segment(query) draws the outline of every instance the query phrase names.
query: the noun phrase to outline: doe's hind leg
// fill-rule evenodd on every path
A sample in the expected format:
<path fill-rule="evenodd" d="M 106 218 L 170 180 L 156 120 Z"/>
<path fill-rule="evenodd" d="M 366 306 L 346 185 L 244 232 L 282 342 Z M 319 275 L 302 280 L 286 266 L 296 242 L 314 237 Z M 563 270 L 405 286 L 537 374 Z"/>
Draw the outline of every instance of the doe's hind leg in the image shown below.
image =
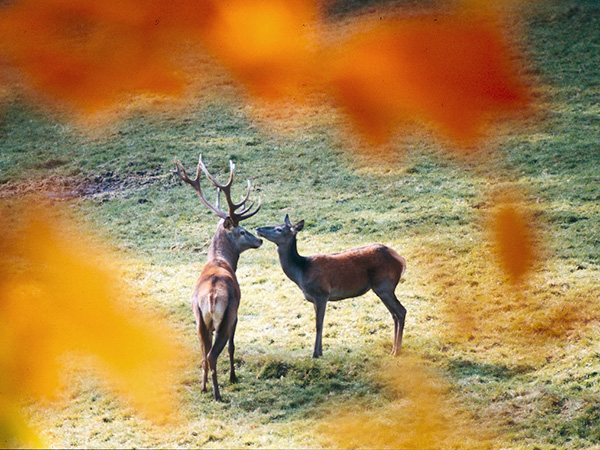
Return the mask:
<path fill-rule="evenodd" d="M 391 354 L 394 356 L 400 355 L 403 333 L 407 311 L 405 307 L 398 301 L 393 288 L 383 286 L 373 290 L 390 312 L 394 321 L 394 340 Z"/>

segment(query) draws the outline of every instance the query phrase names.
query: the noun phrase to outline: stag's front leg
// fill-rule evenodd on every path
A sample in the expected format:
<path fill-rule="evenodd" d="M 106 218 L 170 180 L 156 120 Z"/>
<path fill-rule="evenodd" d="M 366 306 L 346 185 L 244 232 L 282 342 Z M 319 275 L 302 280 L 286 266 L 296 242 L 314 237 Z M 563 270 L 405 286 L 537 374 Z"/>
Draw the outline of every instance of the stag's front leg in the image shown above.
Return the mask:
<path fill-rule="evenodd" d="M 312 358 L 317 358 L 322 356 L 322 337 L 324 318 L 326 308 L 327 300 L 323 299 L 324 300 L 315 300 L 314 305 L 316 316 L 316 337 L 313 354 Z"/>

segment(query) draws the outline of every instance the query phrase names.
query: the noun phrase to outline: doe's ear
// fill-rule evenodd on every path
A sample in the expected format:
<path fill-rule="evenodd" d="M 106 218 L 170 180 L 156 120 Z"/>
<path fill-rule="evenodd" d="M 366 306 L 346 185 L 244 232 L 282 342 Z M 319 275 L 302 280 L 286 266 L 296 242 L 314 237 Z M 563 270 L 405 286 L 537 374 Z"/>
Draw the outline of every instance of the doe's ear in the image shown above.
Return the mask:
<path fill-rule="evenodd" d="M 234 226 L 234 224 L 230 217 L 228 217 L 224 219 L 224 228 L 228 230 L 231 230 Z"/>
<path fill-rule="evenodd" d="M 288 227 L 292 227 L 291 220 L 290 222 L 289 216 L 287 213 L 284 220 L 284 224 Z"/>
<path fill-rule="evenodd" d="M 296 233 L 300 231 L 304 228 L 304 220 L 301 220 L 292 227 L 294 233 Z"/>

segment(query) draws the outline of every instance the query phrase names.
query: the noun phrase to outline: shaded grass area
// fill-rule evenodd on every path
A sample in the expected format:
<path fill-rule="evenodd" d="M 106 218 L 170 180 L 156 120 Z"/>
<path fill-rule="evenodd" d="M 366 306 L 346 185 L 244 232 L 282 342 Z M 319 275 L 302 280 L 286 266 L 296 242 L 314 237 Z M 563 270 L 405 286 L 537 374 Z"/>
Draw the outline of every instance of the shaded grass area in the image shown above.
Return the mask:
<path fill-rule="evenodd" d="M 597 342 L 600 208 L 599 204 L 600 130 L 599 124 L 600 8 L 591 2 L 548 2 L 525 17 L 524 45 L 532 57 L 543 105 L 543 120 L 528 130 L 510 129 L 488 156 L 459 160 L 445 155 L 427 136 L 383 163 L 349 152 L 327 126 L 327 116 L 280 137 L 258 127 L 251 119 L 251 107 L 241 106 L 230 98 L 208 102 L 182 115 L 139 113 L 111 126 L 103 134 L 89 134 L 30 110 L 16 101 L 4 107 L 1 124 L 0 193 L 12 199 L 14 193 L 39 191 L 42 186 L 53 201 L 65 200 L 80 220 L 89 222 L 120 251 L 127 264 L 123 275 L 141 301 L 163 312 L 188 344 L 197 347 L 188 298 L 204 260 L 216 221 L 192 192 L 171 174 L 173 157 L 194 168 L 199 152 L 215 174 L 225 178 L 228 159 L 235 161 L 239 171 L 236 195 L 242 195 L 245 178 L 250 178 L 265 206 L 248 224 L 248 228 L 282 222 L 284 215 L 307 221 L 298 243 L 301 254 L 335 251 L 376 241 L 392 246 L 408 259 L 408 273 L 396 292 L 409 312 L 404 343 L 409 354 L 420 354 L 438 377 L 450 385 L 448 394 L 473 421 L 497 430 L 497 446 L 580 447 L 600 445 L 600 348 Z M 225 403 L 215 404 L 199 391 L 200 368 L 191 368 L 180 382 L 181 405 L 189 421 L 169 430 L 147 423 L 111 396 L 101 385 L 70 369 L 72 382 L 64 404 L 27 408 L 33 422 L 45 430 L 53 446 L 130 447 L 140 446 L 271 447 L 312 447 L 323 445 L 314 429 L 339 407 L 390 414 L 407 399 L 379 377 L 391 348 L 392 320 L 374 294 L 329 306 L 325 320 L 324 359 L 309 360 L 314 337 L 314 312 L 295 286 L 280 272 L 274 246 L 266 242 L 260 250 L 243 254 L 238 272 L 242 289 L 236 359 L 240 384 L 229 384 L 225 352 L 218 362 Z M 510 182 L 522 188 L 542 228 L 547 250 L 530 283 L 516 295 L 489 263 L 494 259 L 484 227 L 494 187 Z"/>

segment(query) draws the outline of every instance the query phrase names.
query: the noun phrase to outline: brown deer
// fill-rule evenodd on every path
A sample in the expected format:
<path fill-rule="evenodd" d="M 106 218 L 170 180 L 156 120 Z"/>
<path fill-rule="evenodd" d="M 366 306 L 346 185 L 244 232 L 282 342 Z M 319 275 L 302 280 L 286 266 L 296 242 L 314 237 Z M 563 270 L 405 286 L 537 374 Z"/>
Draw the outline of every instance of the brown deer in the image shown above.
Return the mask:
<path fill-rule="evenodd" d="M 197 281 L 191 300 L 192 308 L 195 316 L 198 336 L 202 347 L 202 365 L 203 373 L 201 391 L 205 393 L 209 368 L 211 373 L 215 400 L 221 400 L 217 378 L 216 363 L 219 355 L 228 341 L 230 369 L 230 381 L 234 384 L 237 380 L 234 367 L 234 336 L 237 323 L 237 314 L 241 296 L 239 284 L 235 273 L 240 255 L 244 250 L 259 248 L 263 241 L 238 225 L 241 221 L 250 218 L 258 212 L 261 206 L 260 199 L 256 208 L 251 210 L 255 202 L 245 205 L 250 195 L 251 184 L 248 179 L 247 195 L 240 203 L 234 203 L 231 198 L 231 190 L 235 169 L 234 163 L 230 160 L 230 174 L 228 182 L 224 185 L 217 182 L 204 165 L 200 154 L 195 179 L 190 179 L 180 162 L 175 160 L 176 174 L 195 189 L 203 203 L 220 218 L 215 235 L 209 248 L 207 261 Z M 217 189 L 217 198 L 215 206 L 207 201 L 200 187 L 201 170 Z M 219 203 L 221 190 L 225 195 L 228 205 L 228 213 L 220 210 Z"/>
<path fill-rule="evenodd" d="M 336 301 L 360 296 L 372 289 L 392 314 L 394 321 L 394 341 L 391 355 L 398 355 L 401 347 L 406 311 L 395 296 L 395 289 L 406 268 L 406 260 L 391 248 L 378 244 L 374 244 L 333 254 L 325 254 L 303 257 L 298 254 L 296 236 L 304 227 L 304 220 L 292 225 L 287 214 L 283 225 L 256 228 L 258 235 L 276 244 L 281 265 L 285 274 L 300 287 L 306 300 L 314 304 L 316 315 L 316 337 L 313 354 L 313 359 L 322 356 L 322 336 L 323 324 L 327 301 Z"/>

